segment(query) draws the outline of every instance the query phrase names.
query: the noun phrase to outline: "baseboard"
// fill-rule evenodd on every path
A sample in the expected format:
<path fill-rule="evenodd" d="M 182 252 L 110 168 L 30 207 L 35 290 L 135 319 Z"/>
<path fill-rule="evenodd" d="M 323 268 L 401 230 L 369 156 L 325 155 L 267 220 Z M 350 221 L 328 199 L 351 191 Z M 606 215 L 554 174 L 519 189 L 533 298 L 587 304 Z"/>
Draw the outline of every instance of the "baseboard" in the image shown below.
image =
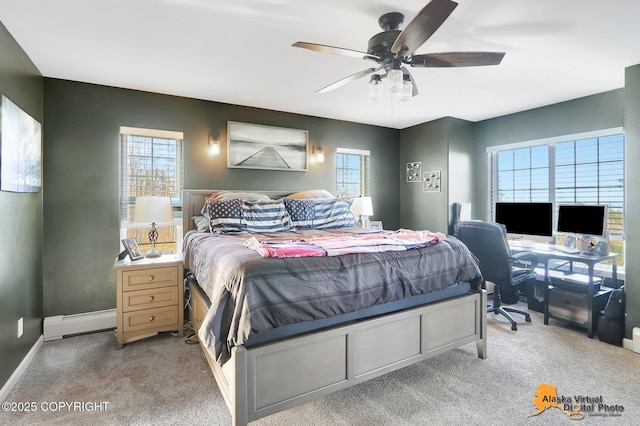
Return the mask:
<path fill-rule="evenodd" d="M 31 362 L 42 345 L 44 340 L 42 334 L 35 343 L 11 376 L 0 390 L 0 402 L 4 402 L 6 398 L 12 389 L 18 381 Z"/>
<path fill-rule="evenodd" d="M 48 341 L 61 339 L 65 336 L 87 333 L 116 328 L 116 324 L 117 318 L 115 309 L 91 312 L 79 314 L 54 316 L 45 318 L 43 326 L 44 341 Z"/>

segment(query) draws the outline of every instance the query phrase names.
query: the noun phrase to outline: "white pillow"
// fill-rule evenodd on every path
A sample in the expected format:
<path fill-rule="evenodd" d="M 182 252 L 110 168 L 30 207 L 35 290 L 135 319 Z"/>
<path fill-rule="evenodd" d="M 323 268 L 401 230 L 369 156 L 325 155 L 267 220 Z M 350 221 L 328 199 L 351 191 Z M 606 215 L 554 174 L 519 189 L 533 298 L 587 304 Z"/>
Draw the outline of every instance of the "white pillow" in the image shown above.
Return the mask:
<path fill-rule="evenodd" d="M 322 189 L 318 189 L 314 190 L 308 190 L 294 193 L 286 197 L 293 199 L 306 199 L 329 198 L 335 198 L 329 191 Z"/>

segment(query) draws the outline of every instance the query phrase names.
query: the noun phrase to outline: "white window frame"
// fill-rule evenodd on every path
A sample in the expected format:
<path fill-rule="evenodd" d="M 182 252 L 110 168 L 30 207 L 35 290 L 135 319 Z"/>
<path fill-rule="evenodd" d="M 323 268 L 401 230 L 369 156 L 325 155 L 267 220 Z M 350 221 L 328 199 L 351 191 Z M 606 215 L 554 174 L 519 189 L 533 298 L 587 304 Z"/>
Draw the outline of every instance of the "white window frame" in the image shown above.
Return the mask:
<path fill-rule="evenodd" d="M 339 154 L 356 155 L 361 157 L 360 165 L 364 165 L 364 170 L 360 169 L 360 193 L 357 194 L 345 193 L 342 195 L 347 198 L 362 196 L 370 196 L 371 190 L 371 170 L 370 159 L 371 155 L 369 150 L 365 150 L 348 148 L 344 148 L 338 147 L 336 150 L 336 159 Z M 338 192 L 343 190 L 338 183 L 338 174 L 341 169 L 336 160 L 336 188 Z"/>
<path fill-rule="evenodd" d="M 539 146 L 549 146 L 549 200 L 553 201 L 555 206 L 556 214 L 557 210 L 555 188 L 555 172 L 556 168 L 555 149 L 555 144 L 618 135 L 624 136 L 624 129 L 621 127 L 616 127 L 595 131 L 572 134 L 521 142 L 486 147 L 488 174 L 488 217 L 494 220 L 495 216 L 494 206 L 498 189 L 496 160 L 498 152 L 502 151 Z M 613 234 L 608 237 L 612 240 L 620 240 L 624 241 L 624 231 L 620 234 Z M 624 278 L 624 265 L 618 266 L 618 270 Z M 623 215 L 626 215 L 626 208 L 623 204 Z M 623 139 L 623 144 L 626 143 Z"/>
<path fill-rule="evenodd" d="M 119 198 L 120 206 L 120 239 L 131 237 L 130 229 L 139 229 L 139 224 L 132 223 L 132 217 L 124 217 L 126 208 L 125 205 L 129 205 L 135 204 L 135 196 L 123 196 L 124 186 L 125 185 L 123 181 L 129 177 L 128 172 L 124 169 L 127 161 L 125 157 L 123 136 L 127 135 L 176 140 L 179 145 L 176 161 L 176 190 L 174 194 L 158 193 L 152 191 L 148 191 L 138 194 L 139 196 L 143 195 L 150 196 L 154 195 L 165 196 L 170 196 L 173 210 L 173 224 L 160 226 L 170 226 L 175 228 L 175 244 L 177 253 L 182 253 L 182 239 L 183 235 L 182 224 L 182 194 L 184 187 L 184 133 L 179 131 L 173 131 L 122 126 L 121 125 L 119 138 L 120 154 L 119 177 L 120 175 L 119 190 L 120 194 Z M 146 243 L 146 235 L 141 235 L 139 240 L 141 244 Z"/>

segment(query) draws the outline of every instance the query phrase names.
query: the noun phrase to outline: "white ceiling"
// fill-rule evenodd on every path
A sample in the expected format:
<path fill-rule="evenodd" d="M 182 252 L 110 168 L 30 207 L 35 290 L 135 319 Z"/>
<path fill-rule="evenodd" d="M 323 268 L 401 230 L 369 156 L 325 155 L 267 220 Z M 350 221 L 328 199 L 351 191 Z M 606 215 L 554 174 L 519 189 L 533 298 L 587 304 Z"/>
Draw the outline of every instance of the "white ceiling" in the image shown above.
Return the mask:
<path fill-rule="evenodd" d="M 209 100 L 397 128 L 403 128 L 447 116 L 477 121 L 623 87 L 625 67 L 640 64 L 640 0 L 458 0 L 459 6 L 431 39 L 414 53 L 418 54 L 446 51 L 503 51 L 507 53 L 500 66 L 465 68 L 411 68 L 421 93 L 408 104 L 387 99 L 377 104 L 367 100 L 367 77 L 323 95 L 315 91 L 348 75 L 375 66 L 375 62 L 291 48 L 292 42 L 303 41 L 366 51 L 368 38 L 382 30 L 377 25 L 378 16 L 394 10 L 405 14 L 405 26 L 428 0 L 234 0 L 0 0 L 0 19 L 44 76 Z"/>

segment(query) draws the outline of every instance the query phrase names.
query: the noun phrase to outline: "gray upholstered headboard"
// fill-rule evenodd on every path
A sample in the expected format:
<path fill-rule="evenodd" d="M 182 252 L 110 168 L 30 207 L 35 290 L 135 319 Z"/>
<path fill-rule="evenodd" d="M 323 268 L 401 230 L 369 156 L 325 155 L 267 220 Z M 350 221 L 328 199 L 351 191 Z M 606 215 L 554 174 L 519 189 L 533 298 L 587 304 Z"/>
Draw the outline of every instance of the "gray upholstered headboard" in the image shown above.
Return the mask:
<path fill-rule="evenodd" d="M 195 228 L 195 224 L 191 217 L 201 215 L 201 210 L 205 203 L 205 199 L 215 191 L 221 191 L 218 189 L 189 189 L 183 191 L 183 234 Z M 248 192 L 264 194 L 273 199 L 277 199 L 294 193 L 299 191 L 290 190 L 288 191 L 270 191 L 248 190 L 226 190 L 224 191 L 244 192 Z M 335 196 L 339 196 L 342 194 L 340 193 L 331 192 Z"/>

